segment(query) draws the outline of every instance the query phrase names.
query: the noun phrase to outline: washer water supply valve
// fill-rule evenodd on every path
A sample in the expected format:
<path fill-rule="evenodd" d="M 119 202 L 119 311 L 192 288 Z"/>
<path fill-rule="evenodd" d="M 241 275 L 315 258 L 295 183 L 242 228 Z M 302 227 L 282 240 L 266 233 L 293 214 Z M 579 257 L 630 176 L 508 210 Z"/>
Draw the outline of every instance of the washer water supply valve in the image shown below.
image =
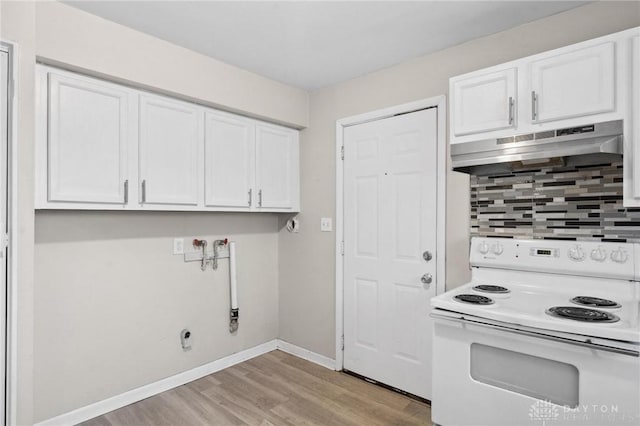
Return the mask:
<path fill-rule="evenodd" d="M 193 242 L 193 246 L 196 248 L 200 247 L 202 250 L 202 258 L 201 269 L 202 271 L 206 270 L 207 265 L 209 261 L 206 256 L 206 251 L 207 241 L 205 240 L 194 239 Z"/>
<path fill-rule="evenodd" d="M 214 270 L 217 270 L 218 264 L 219 252 L 219 248 L 224 247 L 228 244 L 228 239 L 226 238 L 223 240 L 215 240 L 213 244 L 213 255 L 212 266 Z"/>

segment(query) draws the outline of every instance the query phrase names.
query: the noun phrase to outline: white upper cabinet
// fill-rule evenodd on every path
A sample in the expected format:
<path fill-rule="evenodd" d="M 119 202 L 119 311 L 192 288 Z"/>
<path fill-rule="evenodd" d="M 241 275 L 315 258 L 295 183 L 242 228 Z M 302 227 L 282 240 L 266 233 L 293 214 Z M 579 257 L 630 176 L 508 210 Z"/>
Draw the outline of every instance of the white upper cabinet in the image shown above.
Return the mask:
<path fill-rule="evenodd" d="M 48 135 L 43 143 L 48 149 L 38 168 L 46 167 L 48 186 L 40 191 L 47 201 L 110 204 L 125 204 L 127 200 L 128 172 L 127 170 L 128 130 L 130 123 L 128 117 L 128 94 L 116 86 L 85 78 L 79 79 L 62 74 L 48 73 L 48 82 L 45 76 L 40 86 L 48 85 Z"/>
<path fill-rule="evenodd" d="M 299 132 L 292 129 L 103 81 L 44 65 L 36 65 L 35 209 L 138 210 L 292 212 L 299 211 Z"/>
<path fill-rule="evenodd" d="M 451 78 L 449 88 L 450 98 L 450 143 L 455 144 L 514 136 L 617 120 L 625 120 L 630 108 L 629 55 L 628 40 L 639 31 L 635 28 L 610 35 L 530 56 Z"/>
<path fill-rule="evenodd" d="M 254 204 L 255 158 L 255 126 L 254 121 L 234 115 L 219 112 L 207 111 L 205 118 L 205 205 L 209 207 L 228 207 L 245 210 L 250 209 Z"/>
<path fill-rule="evenodd" d="M 516 68 L 509 68 L 502 70 L 480 75 L 457 79 L 452 79 L 452 107 L 454 112 L 453 131 L 454 135 L 463 135 L 515 127 L 516 91 L 516 78 L 517 72 Z"/>
<path fill-rule="evenodd" d="M 202 110 L 194 105 L 151 95 L 141 95 L 140 100 L 140 130 L 139 151 L 140 173 L 139 201 L 143 204 L 197 205 L 199 200 L 199 182 L 201 178 L 199 159 L 202 138 L 201 125 Z"/>
<path fill-rule="evenodd" d="M 531 119 L 535 122 L 544 122 L 613 111 L 615 107 L 615 42 L 608 42 L 594 46 L 588 47 L 536 60 L 530 63 L 532 115 Z"/>
<path fill-rule="evenodd" d="M 264 209 L 297 209 L 299 202 L 298 163 L 299 149 L 298 132 L 287 128 L 265 124 L 256 124 L 256 173 L 257 207 Z"/>

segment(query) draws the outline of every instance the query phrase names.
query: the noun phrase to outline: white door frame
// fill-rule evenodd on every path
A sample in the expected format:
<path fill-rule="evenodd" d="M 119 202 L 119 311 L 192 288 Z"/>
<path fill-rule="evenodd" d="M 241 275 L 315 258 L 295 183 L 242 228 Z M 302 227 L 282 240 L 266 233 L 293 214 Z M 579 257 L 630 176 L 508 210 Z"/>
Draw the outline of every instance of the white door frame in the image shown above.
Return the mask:
<path fill-rule="evenodd" d="M 390 117 L 396 115 L 434 107 L 437 108 L 437 167 L 436 222 L 437 226 L 436 235 L 436 295 L 445 291 L 445 255 L 446 193 L 446 99 L 444 95 L 443 95 L 382 109 L 337 120 L 336 125 L 336 279 L 336 324 L 335 344 L 336 348 L 336 360 L 335 369 L 339 371 L 343 369 L 343 349 L 344 309 L 343 294 L 344 282 L 343 278 L 344 266 L 343 248 L 344 236 L 344 163 L 342 158 L 343 152 L 343 131 L 345 127 Z"/>
<path fill-rule="evenodd" d="M 18 44 L 0 39 L 0 50 L 9 53 L 9 82 L 8 93 L 9 97 L 8 118 L 8 150 L 7 161 L 8 179 L 7 186 L 9 233 L 7 266 L 6 329 L 6 380 L 5 409 L 6 425 L 16 425 L 17 407 L 17 313 L 18 301 L 17 297 L 18 281 L 18 222 L 19 218 L 18 211 L 18 181 L 17 177 L 18 153 L 18 109 L 17 105 L 18 75 Z"/>

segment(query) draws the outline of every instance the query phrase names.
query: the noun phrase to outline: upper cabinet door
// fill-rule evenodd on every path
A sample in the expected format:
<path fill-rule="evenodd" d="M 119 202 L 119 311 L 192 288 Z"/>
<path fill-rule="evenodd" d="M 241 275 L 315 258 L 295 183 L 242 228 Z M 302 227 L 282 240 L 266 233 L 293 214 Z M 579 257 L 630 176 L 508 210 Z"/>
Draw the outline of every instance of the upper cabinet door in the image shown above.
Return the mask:
<path fill-rule="evenodd" d="M 534 61 L 530 64 L 531 76 L 531 121 L 536 122 L 542 122 L 613 111 L 615 107 L 615 42 L 607 42 L 602 44 Z"/>
<path fill-rule="evenodd" d="M 68 202 L 122 204 L 126 203 L 127 167 L 127 135 L 128 93 L 115 86 L 86 78 L 76 78 L 49 72 L 48 77 L 48 154 L 47 158 L 48 180 L 47 200 L 51 202 Z"/>
<path fill-rule="evenodd" d="M 253 192 L 255 173 L 255 124 L 250 120 L 234 115 L 216 112 L 207 112 L 205 116 L 205 204 L 209 207 L 230 207 L 238 209 L 250 209 L 254 203 L 254 196 Z"/>
<path fill-rule="evenodd" d="M 194 105 L 150 95 L 141 95 L 140 100 L 140 134 L 139 145 L 140 181 L 140 203 L 175 205 L 197 205 L 199 200 L 200 161 L 202 110 Z"/>
<path fill-rule="evenodd" d="M 453 118 L 453 130 L 455 136 L 485 132 L 515 127 L 516 119 L 516 68 L 510 68 L 496 72 L 463 78 L 452 82 Z"/>
<path fill-rule="evenodd" d="M 257 124 L 256 129 L 256 185 L 258 192 L 257 207 L 268 209 L 297 209 L 299 187 L 298 178 L 298 132 L 287 128 L 264 124 Z"/>

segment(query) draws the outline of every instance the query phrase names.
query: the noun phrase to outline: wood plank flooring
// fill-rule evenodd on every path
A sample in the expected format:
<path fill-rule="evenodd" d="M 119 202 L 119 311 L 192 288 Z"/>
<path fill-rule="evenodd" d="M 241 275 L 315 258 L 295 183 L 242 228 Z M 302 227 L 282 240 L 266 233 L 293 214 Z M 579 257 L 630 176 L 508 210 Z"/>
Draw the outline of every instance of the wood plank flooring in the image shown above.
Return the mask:
<path fill-rule="evenodd" d="M 208 425 L 419 425 L 431 426 L 429 405 L 420 402 L 354 377 L 325 368 L 280 351 L 274 351 L 182 386 L 85 422 L 83 426 Z"/>

